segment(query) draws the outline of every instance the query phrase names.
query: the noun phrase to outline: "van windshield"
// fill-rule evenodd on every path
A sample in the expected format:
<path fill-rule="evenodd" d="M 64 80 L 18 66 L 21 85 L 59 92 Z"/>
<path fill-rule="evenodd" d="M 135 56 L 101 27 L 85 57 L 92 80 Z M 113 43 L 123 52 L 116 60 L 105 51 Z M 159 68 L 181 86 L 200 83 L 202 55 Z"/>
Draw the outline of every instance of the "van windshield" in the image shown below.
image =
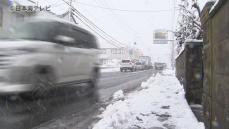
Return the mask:
<path fill-rule="evenodd" d="M 1 32 L 0 35 L 0 39 L 25 39 L 34 40 L 49 41 L 50 39 L 50 33 L 48 32 L 53 32 L 52 30 L 55 28 L 51 22 L 44 22 L 46 23 L 40 22 L 26 22 L 11 28 L 9 30 Z"/>

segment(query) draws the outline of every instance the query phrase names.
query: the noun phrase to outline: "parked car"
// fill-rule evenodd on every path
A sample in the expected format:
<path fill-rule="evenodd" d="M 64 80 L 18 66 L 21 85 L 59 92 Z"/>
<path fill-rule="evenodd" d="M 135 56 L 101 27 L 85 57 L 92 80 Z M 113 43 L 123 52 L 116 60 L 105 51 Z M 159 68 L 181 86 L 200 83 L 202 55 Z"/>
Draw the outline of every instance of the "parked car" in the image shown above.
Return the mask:
<path fill-rule="evenodd" d="M 126 59 L 128 60 L 122 60 L 121 62 L 120 71 L 123 72 L 128 70 L 134 72 L 132 71 L 136 71 L 136 66 L 134 62 L 130 60 Z"/>
<path fill-rule="evenodd" d="M 162 70 L 166 68 L 167 67 L 166 63 L 155 62 L 154 66 L 155 70 Z"/>
<path fill-rule="evenodd" d="M 145 65 L 144 64 L 140 62 L 136 62 L 135 64 L 136 66 L 136 70 L 144 70 L 145 69 Z"/>
<path fill-rule="evenodd" d="M 0 34 L 0 95 L 6 94 L 33 93 L 37 95 L 43 95 L 50 89 L 57 87 L 67 86 L 71 84 L 75 84 L 85 82 L 89 83 L 92 87 L 96 87 L 97 78 L 99 77 L 98 52 L 98 47 L 96 37 L 86 30 L 67 22 L 55 20 L 32 20 L 19 25 L 10 31 L 12 32 L 4 32 Z"/>

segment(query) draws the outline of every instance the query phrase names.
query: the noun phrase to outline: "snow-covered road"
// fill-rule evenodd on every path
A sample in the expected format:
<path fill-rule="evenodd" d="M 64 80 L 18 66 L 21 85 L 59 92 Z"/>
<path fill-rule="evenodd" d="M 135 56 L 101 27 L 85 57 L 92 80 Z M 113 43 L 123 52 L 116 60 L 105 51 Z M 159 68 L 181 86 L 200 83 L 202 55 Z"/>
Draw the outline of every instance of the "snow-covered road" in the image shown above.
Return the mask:
<path fill-rule="evenodd" d="M 124 95 L 122 91 L 115 92 L 112 103 L 106 107 L 102 114 L 97 117 L 102 118 L 94 125 L 93 129 L 204 129 L 203 123 L 198 122 L 185 99 L 183 87 L 179 83 L 175 77 L 174 72 L 168 70 L 163 72 L 163 74 L 159 74 L 155 77 L 151 77 L 148 81 L 142 83 L 141 89 L 130 94 Z"/>
<path fill-rule="evenodd" d="M 58 94 L 46 99 L 38 101 L 32 101 L 22 100 L 18 102 L 9 102 L 5 103 L 0 101 L 1 108 L 0 113 L 0 129 L 32 129 L 30 128 L 39 129 L 88 129 L 88 126 L 90 126 L 94 119 L 93 116 L 99 114 L 98 108 L 107 104 L 115 91 L 124 90 L 125 92 L 129 92 L 141 85 L 141 82 L 146 80 L 156 71 L 150 70 L 147 71 L 127 72 L 123 73 L 119 72 L 108 72 L 102 73 L 99 81 L 98 88 L 98 93 L 100 97 L 100 101 L 98 103 L 93 100 L 95 100 L 94 96 L 86 97 L 79 97 L 74 93 L 78 89 L 75 86 L 67 87 L 58 90 Z"/>
<path fill-rule="evenodd" d="M 38 125 L 35 129 L 91 129 L 91 124 L 95 122 L 94 129 L 204 129 L 203 124 L 198 122 L 194 116 L 185 99 L 184 98 L 184 92 L 182 86 L 180 86 L 173 73 L 167 71 L 163 72 L 163 75 L 158 74 L 155 78 L 156 71 L 139 71 L 135 72 L 129 72 L 123 73 L 117 72 L 103 73 L 99 82 L 99 91 L 101 102 L 96 104 L 93 97 L 78 98 L 73 94 L 69 94 L 68 90 L 63 93 L 67 93 L 70 95 L 63 97 L 62 95 L 39 102 L 28 102 L 11 104 L 7 104 L 7 110 L 4 110 L 5 116 L 0 117 L 0 121 L 1 125 L 5 125 L 11 127 L 8 129 L 18 129 L 31 128 Z M 113 96 L 113 99 L 108 99 Z M 5 126 L 0 126 L 6 129 Z M 22 123 L 28 123 L 26 124 L 20 124 Z M 148 79 L 151 75 L 152 77 Z"/>

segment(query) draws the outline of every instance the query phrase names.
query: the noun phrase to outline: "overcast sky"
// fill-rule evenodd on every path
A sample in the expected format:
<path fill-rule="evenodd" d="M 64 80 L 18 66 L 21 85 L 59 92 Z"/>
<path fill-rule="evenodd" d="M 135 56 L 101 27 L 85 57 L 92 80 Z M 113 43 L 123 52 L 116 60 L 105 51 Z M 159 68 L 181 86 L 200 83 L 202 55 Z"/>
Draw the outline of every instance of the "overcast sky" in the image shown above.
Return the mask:
<path fill-rule="evenodd" d="M 116 39 L 125 44 L 129 45 L 133 45 L 134 42 L 137 42 L 138 47 L 142 47 L 148 44 L 152 44 L 153 38 L 153 33 L 154 29 L 172 29 L 172 11 L 173 7 L 172 0 L 75 0 L 74 5 L 76 8 L 91 20 L 98 26 L 106 32 L 111 35 Z M 66 12 L 69 7 L 60 0 L 49 0 L 49 2 L 42 0 L 38 0 L 42 3 L 48 4 L 52 3 L 52 11 L 59 14 Z M 157 12 L 131 12 L 115 11 L 98 8 L 94 7 L 87 6 L 84 4 L 88 4 L 111 8 L 130 10 L 167 10 L 169 11 Z M 102 47 L 112 47 L 106 44 L 107 43 L 103 43 Z M 102 40 L 101 42 L 106 42 Z"/>
<path fill-rule="evenodd" d="M 92 21 L 99 27 L 119 41 L 127 45 L 133 45 L 135 41 L 138 44 L 135 46 L 141 49 L 147 54 L 151 50 L 153 42 L 153 31 L 156 29 L 162 29 L 173 30 L 173 23 L 176 23 L 176 18 L 173 14 L 173 9 L 174 7 L 173 2 L 175 1 L 177 8 L 177 4 L 181 0 L 72 0 L 75 1 L 73 5 L 81 12 Z M 62 14 L 68 10 L 68 6 L 61 0 L 36 0 L 42 5 L 52 5 L 52 11 L 58 14 Z M 111 10 L 88 6 L 88 4 L 102 7 L 119 9 L 128 10 L 157 10 L 154 12 L 134 12 Z M 113 47 L 104 41 L 100 39 L 101 45 L 103 47 Z M 202 7 L 207 0 L 199 0 Z M 176 10 L 176 14 L 178 13 Z"/>

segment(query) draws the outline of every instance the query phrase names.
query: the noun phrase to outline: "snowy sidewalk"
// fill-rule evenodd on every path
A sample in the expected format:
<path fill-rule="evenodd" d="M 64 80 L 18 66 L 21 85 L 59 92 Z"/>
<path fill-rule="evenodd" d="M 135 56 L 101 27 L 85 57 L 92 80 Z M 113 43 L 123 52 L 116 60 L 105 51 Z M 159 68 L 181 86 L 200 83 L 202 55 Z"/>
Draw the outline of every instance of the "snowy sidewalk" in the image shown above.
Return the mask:
<path fill-rule="evenodd" d="M 141 86 L 142 89 L 128 95 L 123 95 L 123 92 L 121 91 L 116 92 L 113 97 L 113 102 L 109 105 L 106 108 L 100 116 L 101 120 L 96 123 L 93 129 L 204 129 L 203 123 L 199 123 L 193 114 L 191 110 L 184 97 L 184 92 L 182 87 L 177 80 L 175 76 L 173 71 L 164 72 L 164 75 L 158 75 L 155 77 L 151 77 L 147 82 L 143 82 Z"/>

